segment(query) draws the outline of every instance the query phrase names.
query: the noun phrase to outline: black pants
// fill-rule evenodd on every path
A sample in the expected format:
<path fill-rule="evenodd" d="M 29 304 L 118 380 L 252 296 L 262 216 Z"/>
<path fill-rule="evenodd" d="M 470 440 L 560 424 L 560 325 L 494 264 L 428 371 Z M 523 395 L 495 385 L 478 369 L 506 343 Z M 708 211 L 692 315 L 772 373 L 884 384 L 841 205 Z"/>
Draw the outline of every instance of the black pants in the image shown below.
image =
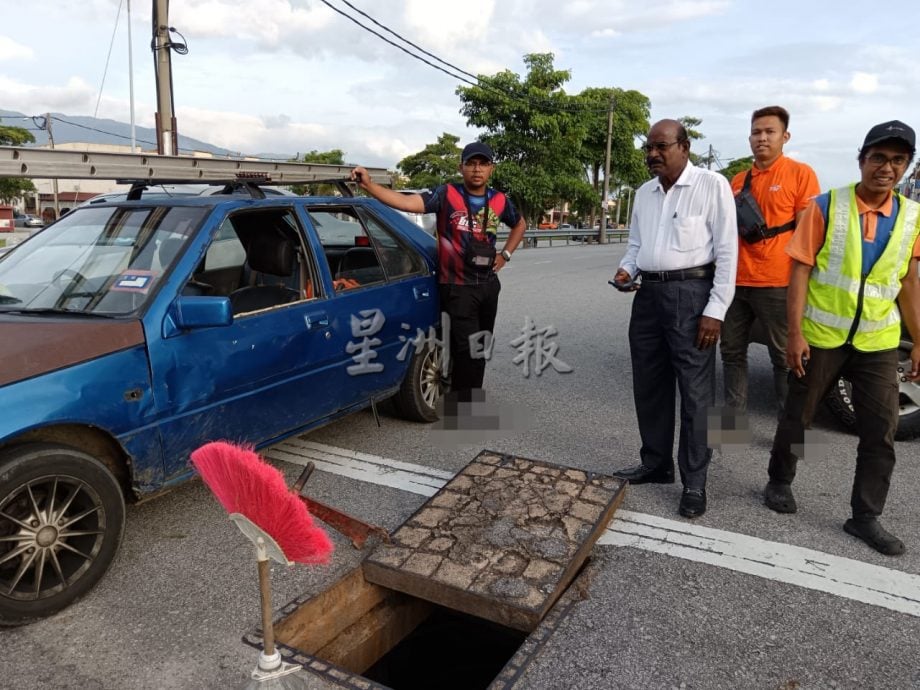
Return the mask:
<path fill-rule="evenodd" d="M 472 357 L 470 337 L 478 335 L 480 343 L 484 332 L 491 339 L 497 313 L 498 299 L 501 286 L 497 276 L 483 284 L 461 285 L 443 284 L 439 285 L 441 310 L 448 315 L 450 332 L 451 390 L 459 393 L 477 388 L 482 388 L 486 362 L 485 357 Z"/>
<path fill-rule="evenodd" d="M 721 352 L 723 368 L 725 406 L 743 412 L 747 410 L 748 384 L 748 364 L 747 355 L 753 323 L 758 319 L 765 334 L 774 374 L 774 386 L 778 411 L 781 415 L 787 392 L 788 369 L 785 359 L 787 337 L 786 306 L 787 287 L 754 287 L 738 286 L 735 291 L 734 298 L 726 314 L 721 333 Z"/>
<path fill-rule="evenodd" d="M 798 456 L 806 452 L 804 429 L 809 427 L 818 406 L 841 375 L 851 382 L 857 432 L 859 439 L 851 501 L 854 518 L 878 517 L 883 511 L 895 462 L 894 437 L 899 415 L 899 391 L 896 376 L 898 351 L 860 352 L 847 345 L 833 349 L 810 348 L 811 357 L 807 364 L 805 376 L 800 379 L 790 375 L 785 411 L 776 430 L 768 471 L 771 480 L 790 484 L 795 476 Z"/>
<path fill-rule="evenodd" d="M 675 430 L 675 394 L 680 390 L 680 428 L 678 448 L 678 465 L 684 487 L 699 489 L 704 488 L 711 454 L 707 441 L 707 413 L 715 399 L 715 347 L 699 350 L 695 345 L 700 317 L 708 302 L 712 284 L 711 278 L 665 282 L 644 282 L 634 298 L 629 329 L 635 405 L 642 444 L 640 455 L 642 464 L 651 468 L 673 468 L 673 450 Z"/>

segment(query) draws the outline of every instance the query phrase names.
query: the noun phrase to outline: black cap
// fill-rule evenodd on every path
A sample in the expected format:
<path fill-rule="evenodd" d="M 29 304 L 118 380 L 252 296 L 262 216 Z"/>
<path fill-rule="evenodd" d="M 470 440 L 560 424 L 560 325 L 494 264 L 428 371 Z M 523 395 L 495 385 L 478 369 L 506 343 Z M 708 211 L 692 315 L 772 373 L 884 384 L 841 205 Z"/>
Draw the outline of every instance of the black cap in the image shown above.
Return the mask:
<path fill-rule="evenodd" d="M 915 150 L 915 133 L 913 129 L 901 121 L 894 120 L 873 126 L 867 134 L 863 144 L 862 150 L 886 141 L 893 140 L 902 142 L 908 145 L 912 154 Z"/>
<path fill-rule="evenodd" d="M 477 156 L 485 158 L 490 163 L 494 161 L 494 155 L 492 149 L 486 144 L 478 141 L 466 145 L 462 151 L 461 160 L 462 163 L 466 163 L 469 159 Z"/>

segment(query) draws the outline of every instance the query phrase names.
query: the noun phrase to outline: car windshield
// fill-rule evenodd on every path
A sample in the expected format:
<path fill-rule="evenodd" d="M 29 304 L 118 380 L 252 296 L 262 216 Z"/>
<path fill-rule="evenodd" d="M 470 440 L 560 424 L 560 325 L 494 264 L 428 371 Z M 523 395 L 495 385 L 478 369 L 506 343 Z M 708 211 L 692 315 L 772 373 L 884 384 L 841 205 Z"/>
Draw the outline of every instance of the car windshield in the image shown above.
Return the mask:
<path fill-rule="evenodd" d="M 140 309 L 170 268 L 186 241 L 209 211 L 200 207 L 132 206 L 128 207 L 78 208 L 46 230 L 0 258 L 0 312 L 67 313 L 107 316 L 132 313 Z"/>

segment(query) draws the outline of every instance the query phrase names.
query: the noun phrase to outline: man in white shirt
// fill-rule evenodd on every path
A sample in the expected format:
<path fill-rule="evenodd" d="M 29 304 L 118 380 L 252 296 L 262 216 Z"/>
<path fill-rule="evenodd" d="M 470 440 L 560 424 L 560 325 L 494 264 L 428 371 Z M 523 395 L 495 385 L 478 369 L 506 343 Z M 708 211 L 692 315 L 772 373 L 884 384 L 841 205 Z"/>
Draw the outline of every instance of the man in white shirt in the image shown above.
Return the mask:
<path fill-rule="evenodd" d="M 723 318 L 733 298 L 737 260 L 737 226 L 735 204 L 730 185 L 722 175 L 689 164 L 690 141 L 683 126 L 675 120 L 662 120 L 651 127 L 644 147 L 648 168 L 655 177 L 637 189 L 630 228 L 629 246 L 613 281 L 623 291 L 637 290 L 636 280 L 641 273 L 641 284 L 633 303 L 629 331 L 635 403 L 642 445 L 639 465 L 612 473 L 633 483 L 674 483 L 675 392 L 680 391 L 680 428 L 677 459 L 683 486 L 678 512 L 689 519 L 706 513 L 706 476 L 712 452 L 707 442 L 707 414 L 715 399 L 715 355 Z"/>

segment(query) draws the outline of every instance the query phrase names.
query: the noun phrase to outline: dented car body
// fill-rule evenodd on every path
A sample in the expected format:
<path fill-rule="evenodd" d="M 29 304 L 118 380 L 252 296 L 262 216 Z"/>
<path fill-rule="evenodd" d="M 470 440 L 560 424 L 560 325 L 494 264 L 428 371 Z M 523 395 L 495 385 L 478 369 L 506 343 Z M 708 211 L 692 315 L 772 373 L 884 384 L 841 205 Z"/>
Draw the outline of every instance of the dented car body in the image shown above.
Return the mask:
<path fill-rule="evenodd" d="M 111 202 L 79 208 L 0 258 L 0 406 L 5 412 L 0 418 L 0 624 L 17 624 L 53 613 L 88 591 L 102 577 L 119 545 L 124 523 L 124 504 L 154 494 L 191 477 L 188 453 L 205 442 L 224 438 L 260 447 L 392 397 L 397 411 L 410 420 L 433 421 L 440 392 L 441 356 L 434 333 L 439 319 L 433 238 L 395 212 L 369 199 L 280 197 L 260 199 L 210 197 Z"/>

